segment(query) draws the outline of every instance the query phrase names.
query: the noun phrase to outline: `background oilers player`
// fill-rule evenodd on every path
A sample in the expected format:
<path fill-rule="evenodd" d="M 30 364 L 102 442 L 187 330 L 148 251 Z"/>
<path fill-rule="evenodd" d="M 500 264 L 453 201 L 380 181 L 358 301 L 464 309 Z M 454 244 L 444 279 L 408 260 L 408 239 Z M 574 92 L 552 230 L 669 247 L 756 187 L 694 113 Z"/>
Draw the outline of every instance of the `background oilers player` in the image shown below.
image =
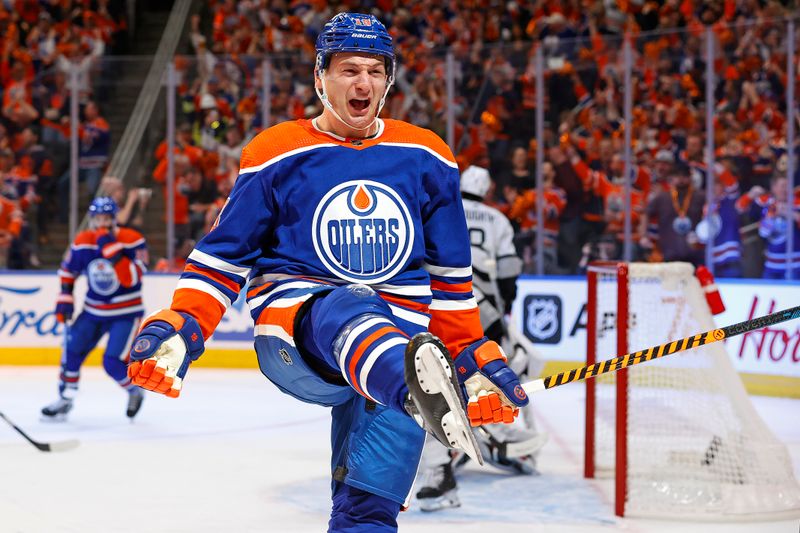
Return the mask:
<path fill-rule="evenodd" d="M 508 355 L 508 364 L 520 377 L 525 376 L 526 380 L 538 377 L 544 362 L 531 344 L 512 327 L 506 325 L 505 316 L 509 314 L 516 295 L 516 282 L 522 268 L 522 260 L 518 257 L 513 241 L 514 231 L 507 217 L 496 209 L 482 202 L 490 187 L 491 179 L 487 169 L 472 165 L 461 174 L 461 195 L 470 238 L 473 273 L 473 291 L 479 308 L 481 325 L 487 337 L 501 345 Z M 483 426 L 476 434 L 484 459 L 495 467 L 512 474 L 536 474 L 536 455 L 547 439 L 547 435 L 536 430 L 532 408 L 530 404 L 522 409 L 522 415 L 512 424 L 492 424 Z M 425 445 L 420 471 L 421 487 L 416 496 L 423 511 L 433 511 L 460 506 L 454 470 L 468 459 L 462 454 L 452 452 L 433 439 L 428 439 Z"/>
<path fill-rule="evenodd" d="M 145 240 L 139 232 L 129 228 L 117 228 L 114 220 L 119 207 L 110 197 L 98 197 L 93 200 L 89 208 L 90 229 L 79 233 L 68 251 L 59 271 L 61 290 L 56 307 L 56 318 L 67 327 L 67 339 L 62 357 L 58 400 L 42 409 L 42 414 L 48 418 L 60 417 L 70 411 L 79 385 L 80 369 L 86 357 L 104 334 L 108 333 L 108 339 L 103 358 L 103 365 L 106 371 L 129 394 L 127 416 L 133 418 L 140 409 L 143 397 L 141 389 L 133 385 L 127 374 L 127 364 L 132 341 L 138 329 L 143 312 L 141 289 L 142 274 L 146 270 L 147 252 Z M 83 310 L 70 327 L 74 307 L 73 291 L 76 278 L 83 273 L 87 276 L 88 287 Z"/>
<path fill-rule="evenodd" d="M 460 198 L 458 168 L 448 147 L 432 132 L 398 121 L 377 118 L 394 78 L 395 58 L 389 33 L 373 16 L 343 13 L 328 21 L 318 38 L 315 85 L 325 110 L 317 119 L 286 122 L 262 132 L 243 149 L 239 177 L 215 225 L 190 255 L 169 308 L 147 318 L 134 344 L 129 372 L 135 383 L 170 396 L 179 396 L 188 365 L 203 353 L 204 344 L 244 285 L 255 326 L 255 347 L 262 372 L 284 392 L 304 401 L 332 407 L 332 508 L 329 531 L 396 531 L 396 516 L 408 498 L 425 438 L 419 424 L 442 441 L 481 459 L 469 425 L 512 420 L 528 401 L 499 346 L 484 337 L 472 291 L 469 241 Z M 454 367 L 448 352 L 457 356 Z"/>

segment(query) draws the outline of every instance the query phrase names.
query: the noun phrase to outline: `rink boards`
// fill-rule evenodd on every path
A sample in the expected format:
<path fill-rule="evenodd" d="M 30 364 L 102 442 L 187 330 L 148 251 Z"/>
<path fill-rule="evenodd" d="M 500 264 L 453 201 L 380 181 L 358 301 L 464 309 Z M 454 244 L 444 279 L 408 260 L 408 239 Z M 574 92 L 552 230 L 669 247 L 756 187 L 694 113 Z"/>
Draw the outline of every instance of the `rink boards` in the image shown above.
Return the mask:
<path fill-rule="evenodd" d="M 536 345 L 547 361 L 543 374 L 548 375 L 582 365 L 586 349 L 586 283 L 583 277 L 554 277 L 540 278 L 524 276 L 518 281 L 518 295 L 512 310 L 517 329 Z M 59 283 L 55 272 L 0 274 L 0 364 L 31 365 L 55 365 L 59 362 L 64 327 L 56 322 L 53 310 Z M 732 362 L 751 393 L 800 398 L 800 320 L 730 339 L 726 347 Z M 718 283 L 727 311 L 715 318 L 717 325 L 727 325 L 793 306 L 800 300 L 800 284 L 793 282 L 770 282 L 759 280 L 722 280 Z M 208 367 L 257 368 L 257 363 L 253 350 L 252 323 L 245 301 L 240 297 L 228 311 L 208 345 L 207 353 L 195 365 Z M 178 275 L 147 274 L 143 286 L 143 299 L 147 313 L 168 306 Z M 76 309 L 81 309 L 81 301 L 86 289 L 84 280 L 80 278 L 75 289 Z M 102 350 L 95 350 L 89 357 L 88 364 L 100 364 Z"/>

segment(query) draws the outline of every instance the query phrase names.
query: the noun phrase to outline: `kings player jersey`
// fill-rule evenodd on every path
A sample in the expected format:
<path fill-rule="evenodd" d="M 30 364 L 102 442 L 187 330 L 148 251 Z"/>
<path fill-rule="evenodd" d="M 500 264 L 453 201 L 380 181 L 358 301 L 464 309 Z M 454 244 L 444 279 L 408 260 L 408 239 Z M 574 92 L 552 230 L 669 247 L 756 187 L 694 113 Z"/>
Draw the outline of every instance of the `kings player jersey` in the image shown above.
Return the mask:
<path fill-rule="evenodd" d="M 454 356 L 483 334 L 472 289 L 470 244 L 459 191 L 459 173 L 453 156 L 446 144 L 431 131 L 393 120 L 378 121 L 380 131 L 369 139 L 346 139 L 320 131 L 311 120 L 282 123 L 262 132 L 243 149 L 239 177 L 213 229 L 201 240 L 190 256 L 174 295 L 172 309 L 189 313 L 197 319 L 207 339 L 228 307 L 248 281 L 247 297 L 254 320 L 275 292 L 307 283 L 366 284 L 378 291 L 398 317 L 425 326 L 442 338 Z"/>
<path fill-rule="evenodd" d="M 116 241 L 112 247 L 112 251 L 122 249 L 122 258 L 114 262 L 106 258 L 96 242 L 101 232 L 90 230 L 79 233 L 70 247 L 58 273 L 62 286 L 72 286 L 79 275 L 86 274 L 88 289 L 84 303 L 84 311 L 98 319 L 113 320 L 124 318 L 142 317 L 144 311 L 141 290 L 141 278 L 146 269 L 147 251 L 144 237 L 138 231 L 123 227 L 116 230 Z"/>

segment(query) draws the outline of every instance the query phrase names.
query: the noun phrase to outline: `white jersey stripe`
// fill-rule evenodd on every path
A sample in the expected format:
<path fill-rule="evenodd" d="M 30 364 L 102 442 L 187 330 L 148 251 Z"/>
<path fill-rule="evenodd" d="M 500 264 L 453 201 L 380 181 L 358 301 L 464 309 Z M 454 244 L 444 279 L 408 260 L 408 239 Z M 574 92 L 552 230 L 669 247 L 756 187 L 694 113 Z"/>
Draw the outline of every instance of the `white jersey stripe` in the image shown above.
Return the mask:
<path fill-rule="evenodd" d="M 290 282 L 276 287 L 275 291 L 282 291 L 286 289 L 307 288 L 312 288 L 320 286 L 320 284 L 309 282 L 299 281 L 297 282 Z M 269 292 L 248 301 L 248 305 L 251 310 L 258 308 L 265 301 L 273 296 L 273 292 Z M 284 305 L 278 305 L 274 302 L 269 304 L 270 307 L 289 307 L 300 301 L 304 301 L 309 298 L 311 294 L 306 295 L 306 296 L 294 298 L 287 298 L 284 300 L 295 300 L 293 303 Z M 283 300 L 279 296 L 278 300 Z"/>
<path fill-rule="evenodd" d="M 346 370 L 345 360 L 356 338 L 367 329 L 376 325 L 385 323 L 386 324 L 392 325 L 390 321 L 382 317 L 376 317 L 367 320 L 356 327 L 348 333 L 339 355 L 339 364 L 341 371 L 348 383 L 350 383 Z"/>
<path fill-rule="evenodd" d="M 478 306 L 474 297 L 467 300 L 440 300 L 434 299 L 430 306 L 430 310 L 435 311 L 457 311 L 473 309 Z"/>
<path fill-rule="evenodd" d="M 309 293 L 300 296 L 288 298 L 278 298 L 274 301 L 270 303 L 267 307 L 272 308 L 288 308 L 300 303 L 304 302 L 309 299 L 313 295 Z"/>
<path fill-rule="evenodd" d="M 103 301 L 97 300 L 90 298 L 85 298 L 85 302 L 88 304 L 103 305 L 110 303 L 118 303 L 131 300 L 143 297 L 140 290 L 135 292 L 118 296 L 112 298 L 108 301 Z"/>
<path fill-rule="evenodd" d="M 472 274 L 472 266 L 464 267 L 446 267 L 436 266 L 425 263 L 423 263 L 423 269 L 432 274 L 438 276 L 463 278 L 464 277 L 470 277 Z"/>
<path fill-rule="evenodd" d="M 295 343 L 293 339 L 284 328 L 276 325 L 266 324 L 257 324 L 254 329 L 255 336 L 273 336 L 278 338 L 290 345 L 294 347 Z"/>
<path fill-rule="evenodd" d="M 431 318 L 427 315 L 419 313 L 390 304 L 389 305 L 390 309 L 395 317 L 427 328 Z"/>
<path fill-rule="evenodd" d="M 120 243 L 122 244 L 124 248 L 129 249 L 137 247 L 145 243 L 145 238 L 141 238 L 137 240 L 130 243 Z"/>
<path fill-rule="evenodd" d="M 176 286 L 175 290 L 182 289 L 189 289 L 198 290 L 211 296 L 223 305 L 227 310 L 231 305 L 231 300 L 223 293 L 215 287 L 206 282 L 199 279 L 180 279 Z"/>
<path fill-rule="evenodd" d="M 250 288 L 268 282 L 280 281 L 287 279 L 296 279 L 299 281 L 300 276 L 293 274 L 272 273 L 274 274 L 262 274 L 250 280 Z M 327 278 L 316 276 L 313 278 L 322 281 L 327 281 L 340 284 L 342 280 L 331 278 Z"/>
<path fill-rule="evenodd" d="M 144 311 L 143 305 L 138 305 L 116 309 L 108 310 L 101 310 L 87 305 L 84 310 L 90 314 L 97 316 L 105 317 L 114 316 L 119 316 Z"/>
<path fill-rule="evenodd" d="M 457 163 L 453 161 L 448 160 L 432 149 L 430 147 L 418 144 L 410 143 L 386 142 L 382 142 L 378 145 L 388 146 L 392 146 L 406 148 L 412 148 L 424 150 L 432 155 L 448 166 L 452 168 L 457 169 L 458 167 Z"/>
<path fill-rule="evenodd" d="M 119 360 L 125 361 L 127 358 L 131 348 L 132 343 L 138 332 L 141 318 L 136 318 L 133 322 L 131 326 L 131 330 L 127 339 L 125 343 L 122 351 L 119 355 Z"/>
<path fill-rule="evenodd" d="M 339 145 L 331 143 L 322 143 L 303 147 L 283 153 L 259 165 L 244 168 L 239 171 L 239 175 L 250 173 L 258 172 L 269 166 L 289 157 L 308 151 L 328 147 L 335 147 Z"/>
<path fill-rule="evenodd" d="M 242 278 L 246 278 L 250 270 L 249 268 L 237 266 L 222 260 L 211 255 L 203 252 L 198 249 L 194 249 L 189 256 L 188 259 L 192 260 L 217 270 L 231 274 Z"/>
<path fill-rule="evenodd" d="M 429 285 L 413 285 L 405 286 L 382 284 L 370 285 L 375 290 L 387 293 L 401 296 L 424 297 L 428 297 L 432 295 Z"/>

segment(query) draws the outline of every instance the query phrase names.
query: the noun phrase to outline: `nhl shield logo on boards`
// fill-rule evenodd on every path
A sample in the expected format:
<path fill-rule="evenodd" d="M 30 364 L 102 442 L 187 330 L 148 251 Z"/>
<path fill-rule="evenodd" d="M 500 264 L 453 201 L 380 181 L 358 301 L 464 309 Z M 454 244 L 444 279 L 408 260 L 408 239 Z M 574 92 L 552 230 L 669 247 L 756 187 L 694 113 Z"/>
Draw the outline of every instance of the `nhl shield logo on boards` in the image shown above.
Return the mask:
<path fill-rule="evenodd" d="M 556 295 L 530 295 L 525 297 L 523 305 L 524 335 L 533 342 L 545 344 L 558 344 L 561 340 L 561 327 L 562 305 L 560 297 Z"/>
<path fill-rule="evenodd" d="M 414 240 L 414 228 L 408 208 L 397 193 L 386 185 L 368 180 L 355 180 L 343 183 L 328 192 L 317 205 L 312 222 L 312 241 L 317 255 L 325 267 L 338 277 L 354 283 L 380 283 L 393 277 L 403 268 L 409 258 Z"/>

